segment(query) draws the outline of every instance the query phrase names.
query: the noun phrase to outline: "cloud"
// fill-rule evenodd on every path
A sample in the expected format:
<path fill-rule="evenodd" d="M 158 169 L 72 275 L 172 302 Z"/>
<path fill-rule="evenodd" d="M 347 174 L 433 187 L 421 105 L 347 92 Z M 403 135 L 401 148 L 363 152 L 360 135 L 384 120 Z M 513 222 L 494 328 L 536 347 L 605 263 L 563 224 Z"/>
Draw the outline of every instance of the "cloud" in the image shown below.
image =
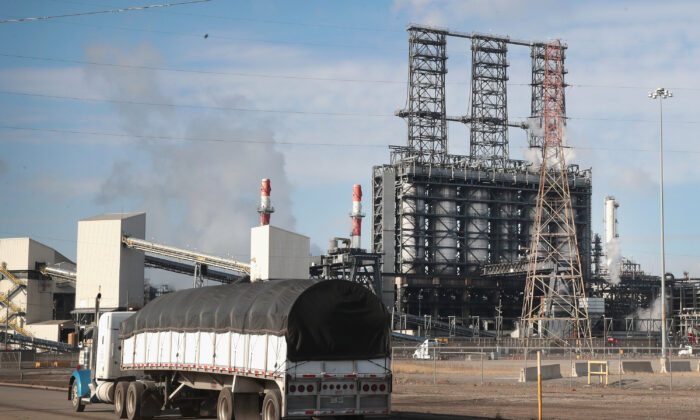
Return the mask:
<path fill-rule="evenodd" d="M 0 159 L 0 176 L 3 176 L 9 172 L 9 163 L 5 160 L 1 158 Z"/>
<path fill-rule="evenodd" d="M 407 11 L 411 16 L 421 16 L 421 23 L 436 25 L 443 25 L 450 21 L 472 18 L 483 19 L 496 18 L 507 19 L 521 17 L 533 9 L 532 3 L 515 0 L 494 0 L 490 1 L 474 0 L 394 0 L 393 7 L 394 12 Z M 551 2 L 541 0 L 542 4 Z"/>

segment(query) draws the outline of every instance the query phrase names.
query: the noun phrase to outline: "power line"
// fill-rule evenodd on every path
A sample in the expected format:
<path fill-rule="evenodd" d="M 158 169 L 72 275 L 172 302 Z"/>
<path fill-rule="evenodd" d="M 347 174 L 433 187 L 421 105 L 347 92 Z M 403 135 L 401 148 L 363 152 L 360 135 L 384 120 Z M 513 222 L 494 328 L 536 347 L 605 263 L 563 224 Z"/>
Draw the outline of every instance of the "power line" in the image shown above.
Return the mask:
<path fill-rule="evenodd" d="M 280 79 L 334 82 L 364 83 L 406 85 L 406 81 L 391 80 L 385 79 L 367 79 L 322 77 L 297 75 L 274 74 L 199 70 L 171 67 L 113 63 L 101 62 L 97 61 L 23 55 L 18 54 L 0 53 L 0 57 L 72 64 L 90 65 L 143 70 L 213 75 L 269 79 Z M 568 84 L 569 88 L 573 87 L 586 88 L 611 88 L 648 90 L 650 87 L 638 86 L 610 85 Z M 509 82 L 508 86 L 530 86 L 530 83 L 523 83 Z M 447 85 L 470 85 L 470 82 L 448 82 Z M 671 89 L 678 90 L 700 90 L 700 88 L 677 87 Z"/>
<path fill-rule="evenodd" d="M 282 75 L 235 72 L 226 72 L 188 69 L 168 67 L 109 63 L 93 61 L 56 58 L 32 56 L 12 54 L 0 53 L 2 57 L 54 62 L 73 64 L 91 65 L 135 69 L 201 74 L 224 76 L 232 76 L 273 79 L 309 80 L 318 81 L 349 82 L 372 83 L 406 84 L 406 82 L 401 82 L 393 80 L 380 80 L 362 79 L 340 78 L 330 78 L 294 75 Z"/>
<path fill-rule="evenodd" d="M 317 23 L 299 22 L 264 19 L 258 19 L 242 17 L 211 15 L 192 13 L 169 11 L 169 14 L 185 16 L 198 17 L 222 20 L 271 24 L 306 27 L 325 28 L 358 31 L 367 32 L 365 31 L 380 32 L 405 33 L 405 29 L 396 29 L 373 27 L 363 27 Z M 66 0 L 52 0 L 59 1 L 64 3 L 68 3 L 84 5 L 98 5 L 98 3 L 90 2 L 91 3 Z"/>
<path fill-rule="evenodd" d="M 252 144 L 269 145 L 310 146 L 335 147 L 370 148 L 387 148 L 389 144 L 368 144 L 346 143 L 277 141 L 264 139 L 260 140 L 227 138 L 226 139 L 216 138 L 183 137 L 173 136 L 140 135 L 134 134 L 102 132 L 89 130 L 46 128 L 0 125 L 0 129 L 69 134 L 100 136 L 123 138 L 132 138 L 154 140 L 199 142 Z M 648 152 L 657 153 L 659 150 L 642 148 L 617 148 L 595 147 L 581 147 L 567 146 L 567 148 L 577 150 L 586 150 Z M 665 150 L 663 152 L 672 153 L 695 154 L 700 154 L 700 150 Z M 527 150 L 530 147 L 521 147 L 515 146 L 511 149 Z"/>
<path fill-rule="evenodd" d="M 296 45 L 317 47 L 357 49 L 363 50 L 399 52 L 398 48 L 368 46 L 366 45 L 348 44 L 326 43 L 301 41 L 276 40 L 253 38 L 225 36 L 207 32 L 205 37 L 210 38 L 250 43 L 254 42 L 266 44 Z M 71 25 L 89 27 L 100 29 L 112 29 L 130 32 L 141 32 L 173 36 L 183 36 L 201 39 L 203 36 L 201 33 L 197 34 L 177 31 L 118 26 L 112 25 L 102 25 L 79 22 L 70 22 L 62 21 L 60 22 L 50 22 L 56 24 Z"/>
<path fill-rule="evenodd" d="M 163 103 L 139 101 L 125 99 L 113 99 L 80 97 L 15 91 L 0 90 L 0 94 L 45 98 L 49 99 L 105 103 L 176 108 L 206 109 L 211 110 L 245 112 L 274 113 L 305 115 L 309 115 L 343 117 L 361 117 L 384 118 L 394 118 L 396 114 L 380 113 L 363 113 L 341 112 L 311 111 L 253 108 L 214 106 L 197 104 Z M 592 121 L 648 123 L 656 124 L 659 120 L 635 119 L 622 119 L 587 117 L 567 117 L 567 119 L 574 120 Z M 670 124 L 674 123 L 679 124 L 700 124 L 699 120 L 667 120 L 666 122 Z M 515 117 L 524 120 L 530 117 Z M 607 150 L 616 150 L 614 149 L 604 149 Z"/>
<path fill-rule="evenodd" d="M 364 113 L 334 112 L 286 110 L 251 108 L 213 106 L 194 104 L 183 104 L 165 103 L 147 102 L 128 100 L 76 97 L 46 94 L 23 92 L 0 90 L 0 94 L 36 97 L 51 99 L 92 102 L 147 106 L 178 108 L 206 109 L 224 111 L 250 112 L 296 114 L 305 115 L 352 117 L 396 117 L 392 114 Z"/>
<path fill-rule="evenodd" d="M 279 145 L 302 146 L 344 147 L 369 148 L 386 148 L 388 145 L 379 145 L 348 143 L 303 142 L 280 141 L 270 140 L 257 140 L 225 138 L 227 139 L 215 138 L 181 137 L 173 136 L 138 135 L 133 134 L 101 132 L 97 131 L 49 128 L 25 127 L 16 126 L 0 125 L 0 129 L 45 132 L 100 136 L 124 138 L 133 138 L 153 140 L 180 141 L 201 142 L 224 143 L 256 144 L 263 145 Z"/>
<path fill-rule="evenodd" d="M 96 11 L 81 12 L 68 14 L 38 17 L 31 17 L 14 19 L 0 20 L 0 23 L 14 23 L 30 21 L 36 21 L 60 18 L 110 13 L 116 13 L 149 9 L 169 7 L 199 3 L 208 2 L 213 0 L 191 0 L 189 1 L 175 3 L 161 4 L 115 9 Z"/>

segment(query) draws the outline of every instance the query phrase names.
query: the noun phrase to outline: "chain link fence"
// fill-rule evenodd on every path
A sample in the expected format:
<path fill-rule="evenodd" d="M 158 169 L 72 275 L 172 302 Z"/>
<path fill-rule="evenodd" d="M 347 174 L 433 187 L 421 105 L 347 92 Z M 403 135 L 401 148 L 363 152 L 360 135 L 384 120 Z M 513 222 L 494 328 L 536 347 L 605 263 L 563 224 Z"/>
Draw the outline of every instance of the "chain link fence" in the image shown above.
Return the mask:
<path fill-rule="evenodd" d="M 591 371 L 590 386 L 599 385 L 615 386 L 619 388 L 666 387 L 673 390 L 674 376 L 678 386 L 695 385 L 700 377 L 700 358 L 692 347 L 674 348 L 668 352 L 666 358 L 662 359 L 661 348 L 637 346 L 621 347 L 596 347 L 586 353 L 576 348 L 560 348 L 554 347 L 530 348 L 526 353 L 522 347 L 504 346 L 486 342 L 469 345 L 450 346 L 431 340 L 415 346 L 408 345 L 392 347 L 392 362 L 395 381 L 439 384 L 444 383 L 469 384 L 529 382 L 536 379 L 537 352 L 540 353 L 543 369 L 543 379 L 550 380 L 552 384 L 573 386 L 589 385 L 589 366 Z"/>

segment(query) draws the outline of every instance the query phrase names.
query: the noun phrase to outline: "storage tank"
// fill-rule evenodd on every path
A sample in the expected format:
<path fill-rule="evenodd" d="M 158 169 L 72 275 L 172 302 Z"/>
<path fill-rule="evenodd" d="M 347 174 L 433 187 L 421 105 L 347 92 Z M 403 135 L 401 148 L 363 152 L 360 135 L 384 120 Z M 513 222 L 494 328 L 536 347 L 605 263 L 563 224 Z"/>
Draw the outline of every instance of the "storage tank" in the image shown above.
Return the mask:
<path fill-rule="evenodd" d="M 517 229 L 517 225 L 514 202 L 515 198 L 515 193 L 511 191 L 506 191 L 502 193 L 502 203 L 500 207 L 501 221 L 499 230 L 501 246 L 501 261 L 496 261 L 500 263 L 511 262 L 517 260 L 517 240 L 516 235 Z"/>
<path fill-rule="evenodd" d="M 456 226 L 456 200 L 455 202 L 456 189 L 454 186 L 447 185 L 438 187 L 437 195 L 445 199 L 436 201 L 434 212 L 436 216 L 436 223 L 434 227 L 434 236 L 436 252 L 434 257 L 436 263 L 435 270 L 436 274 L 452 275 L 456 274 L 456 267 L 455 265 L 457 253 Z"/>
<path fill-rule="evenodd" d="M 403 183 L 401 186 L 401 211 L 402 213 L 400 225 L 401 229 L 401 243 L 402 247 L 401 258 L 401 272 L 405 274 L 416 273 L 415 264 L 415 260 L 423 260 L 424 256 L 424 245 L 420 237 L 424 229 L 424 222 L 425 200 L 418 197 L 423 197 L 424 188 L 411 183 Z"/>
<path fill-rule="evenodd" d="M 618 222 L 617 217 L 617 208 L 619 207 L 619 203 L 617 203 L 614 196 L 606 196 L 604 203 L 604 214 L 605 236 L 605 243 L 609 243 L 614 239 L 619 237 L 617 226 Z"/>
<path fill-rule="evenodd" d="M 488 191 L 484 189 L 475 189 L 471 191 L 471 202 L 468 206 L 467 213 L 468 218 L 466 228 L 467 243 L 466 258 L 468 264 L 475 265 L 486 263 L 488 258 L 488 204 L 486 201 L 488 198 Z"/>

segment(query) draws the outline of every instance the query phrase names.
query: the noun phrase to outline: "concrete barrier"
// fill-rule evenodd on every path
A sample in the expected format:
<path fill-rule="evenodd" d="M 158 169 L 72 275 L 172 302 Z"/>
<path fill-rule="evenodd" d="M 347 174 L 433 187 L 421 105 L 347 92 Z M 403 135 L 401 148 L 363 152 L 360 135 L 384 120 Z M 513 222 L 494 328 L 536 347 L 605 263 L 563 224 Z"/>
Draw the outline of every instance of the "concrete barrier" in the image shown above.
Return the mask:
<path fill-rule="evenodd" d="M 542 380 L 551 379 L 555 379 L 562 378 L 560 364 L 555 364 L 551 365 L 541 365 L 541 376 Z M 519 382 L 524 382 L 537 381 L 537 366 L 533 366 L 535 367 L 521 368 Z"/>
<path fill-rule="evenodd" d="M 667 358 L 665 361 L 665 369 L 660 373 L 668 373 L 669 371 L 676 372 L 692 372 L 691 364 L 690 360 L 685 360 L 671 361 Z"/>
<path fill-rule="evenodd" d="M 654 373 L 651 363 L 651 361 L 622 361 L 622 374 L 641 373 Z"/>
<path fill-rule="evenodd" d="M 572 371 L 572 376 L 575 377 L 587 377 L 588 373 L 588 363 L 586 362 L 575 362 Z"/>

